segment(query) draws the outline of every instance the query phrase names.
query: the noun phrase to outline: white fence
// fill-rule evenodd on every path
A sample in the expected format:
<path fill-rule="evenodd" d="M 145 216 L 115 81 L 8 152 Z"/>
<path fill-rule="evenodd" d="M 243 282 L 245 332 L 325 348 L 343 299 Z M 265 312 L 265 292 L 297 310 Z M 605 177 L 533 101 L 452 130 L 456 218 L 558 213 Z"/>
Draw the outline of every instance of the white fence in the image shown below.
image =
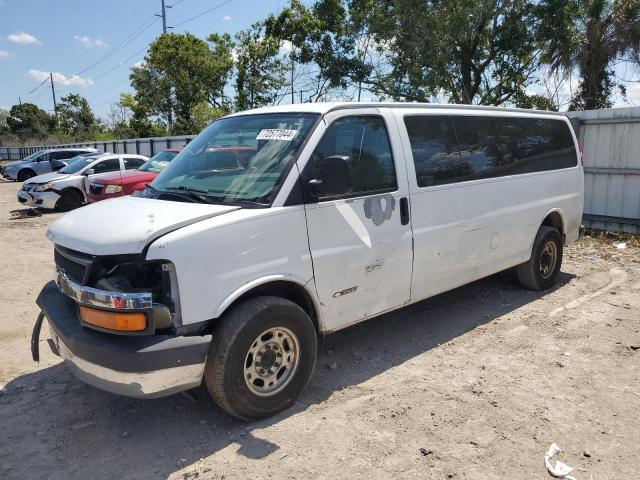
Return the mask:
<path fill-rule="evenodd" d="M 640 234 L 640 107 L 633 107 L 567 113 L 576 128 L 584 150 L 585 160 L 585 210 L 583 222 L 586 227 L 612 231 L 621 231 Z M 162 137 L 77 143 L 64 146 L 91 146 L 103 152 L 122 153 L 135 153 L 150 156 L 165 148 L 183 146 L 195 136 L 184 136 Z M 34 152 L 55 146 L 33 146 L 31 147 L 0 147 L 0 159 L 18 160 Z"/>
<path fill-rule="evenodd" d="M 586 227 L 611 231 L 620 231 L 632 233 L 640 233 L 640 107 L 632 107 L 567 113 L 571 118 L 579 121 L 578 135 L 583 147 L 585 158 L 585 205 L 583 223 Z"/>

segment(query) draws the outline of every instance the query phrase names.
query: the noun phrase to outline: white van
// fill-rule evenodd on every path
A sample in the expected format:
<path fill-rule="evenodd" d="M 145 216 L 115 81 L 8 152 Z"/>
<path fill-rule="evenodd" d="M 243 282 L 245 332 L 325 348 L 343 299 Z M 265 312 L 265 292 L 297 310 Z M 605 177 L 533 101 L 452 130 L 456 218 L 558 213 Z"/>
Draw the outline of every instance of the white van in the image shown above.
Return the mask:
<path fill-rule="evenodd" d="M 47 236 L 54 243 L 57 281 L 46 285 L 36 301 L 43 311 L 34 329 L 33 354 L 37 359 L 39 330 L 44 316 L 49 321 L 52 351 L 61 355 L 83 381 L 106 390 L 134 397 L 160 396 L 205 384 L 215 401 L 231 415 L 247 419 L 266 417 L 289 407 L 308 384 L 316 359 L 317 337 L 515 266 L 522 286 L 539 291 L 553 286 L 560 270 L 563 245 L 578 238 L 583 206 L 583 171 L 577 140 L 567 117 L 547 112 L 446 105 L 320 103 L 271 107 L 231 115 L 215 122 L 194 139 L 140 195 L 100 202 L 65 215 L 51 226 Z M 229 156 L 228 162 L 220 156 L 221 146 Z"/>

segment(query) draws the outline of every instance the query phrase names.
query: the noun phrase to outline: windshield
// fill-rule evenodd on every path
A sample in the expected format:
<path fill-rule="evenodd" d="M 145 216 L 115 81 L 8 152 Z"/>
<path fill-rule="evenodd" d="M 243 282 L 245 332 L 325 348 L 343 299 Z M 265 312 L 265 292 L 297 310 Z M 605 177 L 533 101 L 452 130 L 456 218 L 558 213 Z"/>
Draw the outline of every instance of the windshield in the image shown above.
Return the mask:
<path fill-rule="evenodd" d="M 76 173 L 96 159 L 93 157 L 83 157 L 79 156 L 71 159 L 70 163 L 65 167 L 59 170 L 58 173 L 71 174 Z"/>
<path fill-rule="evenodd" d="M 44 153 L 42 151 L 38 151 L 22 159 L 22 161 L 26 162 L 30 162 L 35 160 L 38 157 Z"/>
<path fill-rule="evenodd" d="M 174 151 L 162 151 L 152 157 L 139 168 L 140 171 L 145 171 L 154 172 L 158 173 L 164 170 L 169 163 L 178 153 Z"/>
<path fill-rule="evenodd" d="M 214 203 L 238 203 L 249 202 L 263 204 L 271 203 L 279 185 L 301 146 L 320 115 L 304 113 L 283 113 L 250 115 L 223 118 L 213 123 L 192 141 L 185 148 L 151 184 L 157 194 L 182 191 L 200 201 Z"/>

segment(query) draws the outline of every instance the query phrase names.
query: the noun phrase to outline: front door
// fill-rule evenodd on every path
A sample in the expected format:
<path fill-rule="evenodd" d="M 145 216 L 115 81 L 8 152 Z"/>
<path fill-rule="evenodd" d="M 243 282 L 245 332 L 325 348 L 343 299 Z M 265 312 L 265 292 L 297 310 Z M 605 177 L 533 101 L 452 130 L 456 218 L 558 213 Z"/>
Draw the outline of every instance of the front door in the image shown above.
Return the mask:
<path fill-rule="evenodd" d="M 389 114 L 372 111 L 338 111 L 325 117 L 327 126 L 323 136 L 304 169 L 303 182 L 307 191 L 306 209 L 310 250 L 312 256 L 317 293 L 321 303 L 325 330 L 331 331 L 409 302 L 412 271 L 412 237 L 408 206 L 406 171 L 394 119 Z M 348 195 L 326 196 L 317 190 L 313 193 L 308 182 L 313 179 L 317 182 L 322 160 L 335 155 L 347 157 L 351 173 L 353 189 Z"/>

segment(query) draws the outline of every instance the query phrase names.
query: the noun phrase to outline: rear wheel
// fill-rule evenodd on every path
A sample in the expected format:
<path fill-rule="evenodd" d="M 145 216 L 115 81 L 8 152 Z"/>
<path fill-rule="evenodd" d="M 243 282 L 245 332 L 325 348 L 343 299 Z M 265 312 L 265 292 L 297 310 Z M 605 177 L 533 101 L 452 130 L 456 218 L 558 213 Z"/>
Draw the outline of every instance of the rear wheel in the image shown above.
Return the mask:
<path fill-rule="evenodd" d="M 66 190 L 62 195 L 56 203 L 56 209 L 66 212 L 75 209 L 83 205 L 83 199 L 82 195 L 78 192 L 74 190 Z"/>
<path fill-rule="evenodd" d="M 24 169 L 19 171 L 17 177 L 18 181 L 23 182 L 35 176 L 35 172 L 32 170 L 28 169 Z"/>
<path fill-rule="evenodd" d="M 225 315 L 214 336 L 204 374 L 205 383 L 210 394 L 219 406 L 231 415 L 244 419 L 258 419 L 273 415 L 291 406 L 307 385 L 315 365 L 317 349 L 317 341 L 315 329 L 311 320 L 305 311 L 293 302 L 282 298 L 266 296 L 246 300 Z"/>
<path fill-rule="evenodd" d="M 543 290 L 551 287 L 556 283 L 560 270 L 563 254 L 561 233 L 553 227 L 541 226 L 537 234 L 533 246 L 531 258 L 526 262 L 517 267 L 518 279 L 523 287 L 533 290 Z"/>

